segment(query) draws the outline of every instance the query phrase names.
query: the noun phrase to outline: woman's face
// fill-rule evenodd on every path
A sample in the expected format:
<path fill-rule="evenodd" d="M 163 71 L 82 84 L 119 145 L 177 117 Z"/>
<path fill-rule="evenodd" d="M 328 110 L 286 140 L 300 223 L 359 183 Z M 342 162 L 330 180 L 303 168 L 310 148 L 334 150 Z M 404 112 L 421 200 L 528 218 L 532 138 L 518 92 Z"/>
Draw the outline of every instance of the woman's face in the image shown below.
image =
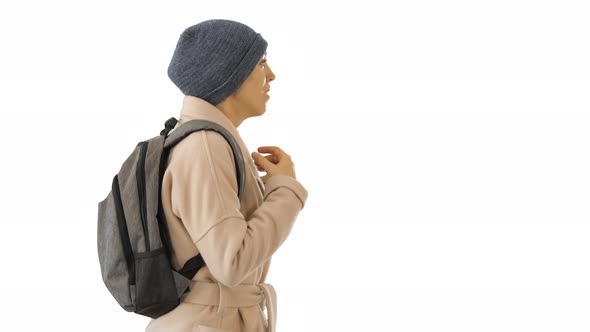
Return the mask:
<path fill-rule="evenodd" d="M 246 117 L 257 116 L 264 114 L 266 109 L 266 103 L 270 98 L 268 94 L 270 87 L 270 81 L 274 80 L 275 76 L 268 64 L 265 53 L 249 76 L 235 93 L 235 100 L 238 104 L 242 112 L 245 112 Z"/>

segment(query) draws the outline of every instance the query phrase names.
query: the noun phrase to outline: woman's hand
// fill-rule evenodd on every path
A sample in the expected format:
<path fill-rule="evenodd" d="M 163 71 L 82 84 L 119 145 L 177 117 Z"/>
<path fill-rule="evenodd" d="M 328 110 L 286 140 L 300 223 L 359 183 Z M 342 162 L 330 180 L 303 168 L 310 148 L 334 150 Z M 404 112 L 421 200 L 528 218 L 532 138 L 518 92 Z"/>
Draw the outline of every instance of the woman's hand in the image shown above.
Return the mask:
<path fill-rule="evenodd" d="M 264 184 L 269 178 L 274 175 L 285 175 L 296 178 L 294 164 L 290 156 L 277 146 L 263 146 L 258 148 L 258 152 L 252 152 L 252 156 L 257 167 L 258 171 L 268 173 L 261 178 Z M 259 153 L 267 153 L 268 155 L 264 156 Z"/>

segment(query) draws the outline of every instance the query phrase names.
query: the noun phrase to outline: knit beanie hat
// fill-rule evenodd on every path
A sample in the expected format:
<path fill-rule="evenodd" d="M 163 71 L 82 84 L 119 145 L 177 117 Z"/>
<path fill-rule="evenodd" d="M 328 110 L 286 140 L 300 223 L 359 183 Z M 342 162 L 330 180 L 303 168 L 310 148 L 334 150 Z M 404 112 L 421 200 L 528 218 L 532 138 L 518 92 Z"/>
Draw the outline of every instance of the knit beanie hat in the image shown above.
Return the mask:
<path fill-rule="evenodd" d="M 235 21 L 220 19 L 214 19 L 205 21 L 189 27 L 181 34 L 168 69 L 168 75 L 171 80 L 184 94 L 201 98 L 214 105 L 220 103 L 238 89 L 254 69 L 266 50 L 268 44 L 261 35 L 246 25 Z"/>

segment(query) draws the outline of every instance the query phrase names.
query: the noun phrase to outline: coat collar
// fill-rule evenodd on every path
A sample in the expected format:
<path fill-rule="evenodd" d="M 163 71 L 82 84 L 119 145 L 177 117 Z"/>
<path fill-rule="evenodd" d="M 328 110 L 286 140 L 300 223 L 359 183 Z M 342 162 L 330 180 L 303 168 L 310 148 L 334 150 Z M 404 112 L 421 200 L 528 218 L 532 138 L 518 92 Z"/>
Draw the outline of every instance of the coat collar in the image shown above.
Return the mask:
<path fill-rule="evenodd" d="M 203 99 L 185 94 L 179 120 L 176 127 L 190 120 L 199 119 L 208 120 L 217 123 L 226 129 L 234 138 L 240 147 L 244 160 L 247 165 L 247 169 L 256 177 L 256 167 L 252 158 L 236 127 L 233 124 L 229 118 L 220 110 L 210 103 Z"/>
<path fill-rule="evenodd" d="M 226 115 L 219 109 L 205 100 L 197 97 L 185 95 L 184 98 L 180 116 L 179 122 L 183 123 L 189 120 L 198 119 L 203 119 L 218 123 L 219 124 L 232 133 L 231 135 L 238 134 L 237 129 Z"/>

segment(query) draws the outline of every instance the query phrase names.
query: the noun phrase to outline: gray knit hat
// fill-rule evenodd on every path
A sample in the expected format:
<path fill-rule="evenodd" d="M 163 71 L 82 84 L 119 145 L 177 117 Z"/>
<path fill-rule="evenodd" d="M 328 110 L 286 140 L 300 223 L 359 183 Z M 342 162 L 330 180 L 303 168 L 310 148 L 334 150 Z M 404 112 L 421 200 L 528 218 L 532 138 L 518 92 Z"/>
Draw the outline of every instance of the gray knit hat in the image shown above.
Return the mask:
<path fill-rule="evenodd" d="M 268 44 L 261 35 L 246 25 L 235 21 L 220 19 L 214 19 L 205 21 L 189 27 L 181 34 L 168 69 L 168 75 L 171 80 L 184 94 L 201 98 L 214 105 L 221 102 L 239 88 L 256 66 L 266 50 Z"/>

